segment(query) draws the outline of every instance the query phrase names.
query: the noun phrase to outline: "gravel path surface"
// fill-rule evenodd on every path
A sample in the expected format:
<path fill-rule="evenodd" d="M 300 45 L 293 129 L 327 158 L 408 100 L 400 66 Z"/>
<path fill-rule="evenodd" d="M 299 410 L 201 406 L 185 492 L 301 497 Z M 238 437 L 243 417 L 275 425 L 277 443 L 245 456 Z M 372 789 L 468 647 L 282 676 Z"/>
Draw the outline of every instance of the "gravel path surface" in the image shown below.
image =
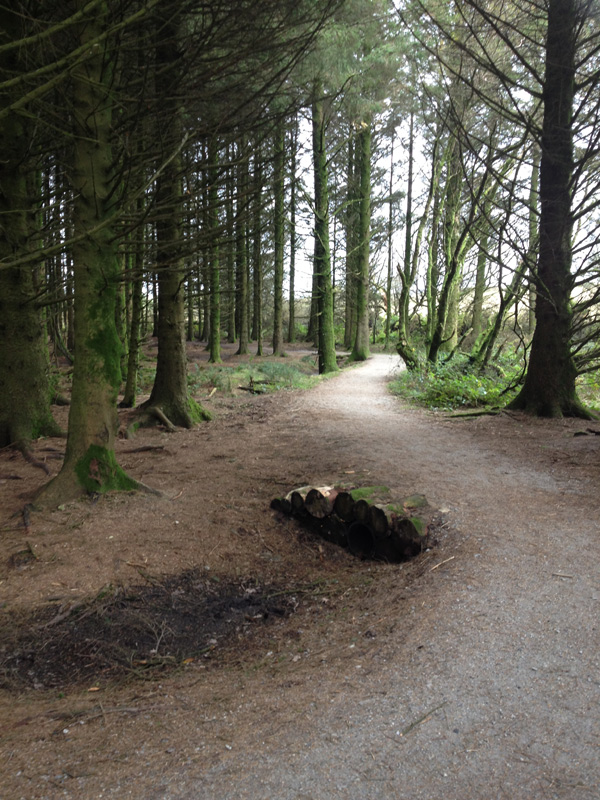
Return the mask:
<path fill-rule="evenodd" d="M 157 430 L 140 435 L 139 444 L 152 444 L 149 455 L 122 446 L 126 469 L 165 492 L 163 496 L 112 497 L 97 505 L 81 503 L 34 521 L 27 538 L 40 556 L 32 569 L 7 571 L 0 582 L 9 607 L 24 597 L 33 608 L 50 596 L 94 597 L 103 586 L 133 581 L 139 568 L 150 577 L 196 567 L 213 576 L 269 578 L 297 587 L 298 575 L 284 572 L 299 564 L 329 587 L 342 575 L 341 590 L 303 596 L 298 613 L 265 630 L 259 646 L 237 636 L 244 656 L 206 668 L 201 657 L 176 671 L 111 687 L 100 674 L 70 692 L 36 691 L 0 695 L 4 724 L 0 732 L 0 800 L 409 800 L 598 800 L 600 796 L 600 532 L 599 528 L 600 438 L 572 435 L 590 423 L 536 420 L 513 414 L 460 420 L 411 409 L 389 395 L 386 384 L 399 359 L 380 354 L 309 391 L 252 398 L 223 411 L 212 424 L 170 436 Z M 409 565 L 360 563 L 331 544 L 320 560 L 318 543 L 302 537 L 294 523 L 268 510 L 271 494 L 304 483 L 333 484 L 347 477 L 358 485 L 387 485 L 395 498 L 423 492 L 448 523 L 438 546 Z M 6 555 L 22 547 L 22 531 L 7 529 Z M 10 461 L 4 471 L 24 469 L 29 466 Z"/>
<path fill-rule="evenodd" d="M 182 772 L 155 794 L 155 798 L 210 798 L 214 800 L 378 800 L 382 798 L 442 800 L 600 798 L 600 653 L 599 649 L 600 543 L 597 514 L 598 482 L 573 478 L 563 469 L 550 472 L 491 441 L 489 449 L 472 440 L 460 421 L 439 425 L 403 409 L 386 393 L 385 380 L 398 359 L 376 355 L 368 364 L 326 383 L 298 403 L 289 441 L 278 441 L 277 450 L 286 451 L 301 427 L 309 441 L 329 441 L 338 454 L 346 449 L 391 486 L 420 488 L 437 507 L 446 507 L 467 541 L 460 554 L 430 574 L 414 591 L 413 618 L 406 621 L 365 670 L 338 676 L 341 689 L 333 697 L 314 694 L 293 722 L 274 735 L 269 714 L 256 718 L 252 748 L 232 740 L 232 757 L 197 777 Z"/>

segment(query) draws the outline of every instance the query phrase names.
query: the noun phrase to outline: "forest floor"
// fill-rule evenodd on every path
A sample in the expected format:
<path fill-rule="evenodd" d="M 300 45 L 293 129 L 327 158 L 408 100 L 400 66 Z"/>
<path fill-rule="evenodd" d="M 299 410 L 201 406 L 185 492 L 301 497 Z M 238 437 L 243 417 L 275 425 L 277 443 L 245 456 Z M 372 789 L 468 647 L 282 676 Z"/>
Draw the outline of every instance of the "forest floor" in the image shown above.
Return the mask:
<path fill-rule="evenodd" d="M 140 800 L 394 800 L 593 799 L 600 797 L 600 451 L 599 424 L 570 420 L 535 420 L 519 414 L 457 418 L 412 408 L 387 393 L 387 380 L 399 366 L 397 357 L 378 354 L 307 391 L 197 398 L 214 412 L 214 420 L 189 431 L 143 430 L 118 442 L 117 458 L 130 474 L 163 494 L 114 495 L 71 503 L 52 512 L 22 513 L 46 475 L 11 451 L 0 452 L 0 799 L 121 798 Z M 321 540 L 269 507 L 271 499 L 304 484 L 386 485 L 397 498 L 423 492 L 436 510 L 430 548 L 409 563 L 389 564 L 356 560 L 347 551 Z M 35 455 L 56 474 L 64 440 L 38 441 Z M 198 346 L 190 349 L 190 360 L 206 359 Z"/>

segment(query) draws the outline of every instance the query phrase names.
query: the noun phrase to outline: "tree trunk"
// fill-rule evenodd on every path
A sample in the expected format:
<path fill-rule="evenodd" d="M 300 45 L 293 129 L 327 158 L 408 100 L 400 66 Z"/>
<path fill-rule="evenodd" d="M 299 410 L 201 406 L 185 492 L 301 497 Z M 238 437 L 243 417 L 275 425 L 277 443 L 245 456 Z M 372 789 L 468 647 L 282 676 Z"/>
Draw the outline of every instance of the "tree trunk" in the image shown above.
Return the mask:
<path fill-rule="evenodd" d="M 13 444 L 25 450 L 29 442 L 39 436 L 55 434 L 59 431 L 50 411 L 49 361 L 43 317 L 35 302 L 34 270 L 29 266 L 0 269 L 0 448 Z M 31 211 L 39 203 L 39 182 L 26 180 L 32 168 L 27 159 L 31 133 L 26 115 L 10 113 L 0 122 L 2 153 L 0 161 L 0 217 L 2 221 L 2 234 L 0 238 L 0 261 L 4 263 L 23 255 L 36 239 L 38 220 L 31 217 Z M 5 7 L 0 13 L 0 28 L 3 32 L 2 40 L 9 43 L 21 39 L 21 15 Z M 0 79 L 18 74 L 22 69 L 18 47 L 0 55 Z M 0 93 L 0 109 L 6 109 L 19 96 L 10 92 Z M 36 195 L 28 191 L 28 183 L 36 186 Z"/>
<path fill-rule="evenodd" d="M 357 138 L 360 155 L 359 161 L 360 169 L 360 205 L 357 253 L 356 313 L 356 333 L 351 355 L 352 361 L 365 361 L 369 356 L 369 261 L 371 210 L 371 125 L 370 122 L 363 124 Z"/>
<path fill-rule="evenodd" d="M 253 220 L 252 264 L 253 286 L 253 326 L 252 335 L 257 344 L 257 356 L 263 356 L 263 276 L 262 253 L 262 200 L 261 196 L 262 186 L 262 163 L 260 153 L 255 153 L 254 163 Z"/>
<path fill-rule="evenodd" d="M 248 299 L 249 294 L 247 260 L 247 229 L 248 225 L 247 214 L 248 162 L 245 141 L 241 140 L 238 150 L 239 161 L 236 212 L 236 262 L 237 304 L 236 323 L 239 335 L 239 342 L 237 355 L 246 355 L 249 351 Z"/>
<path fill-rule="evenodd" d="M 228 165 L 226 184 L 226 231 L 227 239 L 226 262 L 227 288 L 226 318 L 227 342 L 233 344 L 236 340 L 235 307 L 235 256 L 234 243 L 235 239 L 234 216 L 234 178 L 235 172 L 231 164 L 233 156 L 233 149 L 230 145 L 228 149 Z"/>
<path fill-rule="evenodd" d="M 139 358 L 141 331 L 143 272 L 144 250 L 144 228 L 140 225 L 136 231 L 136 236 L 134 240 L 134 250 L 133 273 L 131 277 L 131 318 L 129 336 L 129 347 L 127 365 L 127 377 L 121 407 L 130 408 L 135 405 L 137 389 L 137 380 L 139 365 Z M 137 214 L 141 216 L 143 209 L 143 199 L 139 198 L 137 205 Z"/>
<path fill-rule="evenodd" d="M 116 294 L 119 284 L 119 264 L 115 233 L 110 218 L 115 178 L 110 142 L 112 123 L 112 54 L 108 53 L 110 38 L 103 47 L 94 44 L 85 58 L 72 69 L 73 164 L 71 172 L 74 197 L 74 232 L 76 240 L 72 247 L 75 289 L 75 359 L 66 454 L 61 471 L 42 491 L 38 499 L 42 504 L 56 505 L 88 492 L 104 492 L 117 489 L 129 490 L 137 487 L 137 483 L 126 475 L 116 462 L 114 449 L 118 423 L 116 403 L 121 377 L 120 363 L 121 349 L 115 325 Z M 98 41 L 108 26 L 106 3 L 101 3 L 79 29 L 80 45 Z M 79 0 L 78 7 L 83 8 L 85 0 Z"/>
<path fill-rule="evenodd" d="M 333 314 L 333 294 L 331 282 L 331 271 L 329 237 L 328 180 L 325 135 L 325 118 L 321 81 L 315 81 L 312 109 L 313 145 L 315 226 L 314 274 L 316 279 L 318 319 L 319 323 L 318 348 L 320 374 L 337 371 Z"/>
<path fill-rule="evenodd" d="M 274 204 L 274 224 L 273 228 L 274 246 L 274 297 L 273 348 L 273 355 L 278 356 L 284 355 L 283 350 L 283 293 L 284 249 L 285 225 L 284 227 L 285 185 L 284 158 L 285 134 L 283 123 L 279 122 L 275 135 L 274 150 L 274 174 L 273 178 Z"/>
<path fill-rule="evenodd" d="M 581 23 L 579 0 L 549 0 L 543 99 L 544 112 L 540 172 L 540 218 L 538 267 L 537 271 L 536 324 L 532 342 L 529 365 L 524 385 L 510 407 L 543 417 L 589 416 L 578 400 L 575 387 L 576 372 L 570 345 L 572 314 L 570 299 L 573 282 L 571 272 L 573 219 L 571 205 L 571 186 L 573 174 L 573 109 L 575 82 L 576 37 Z"/>
<path fill-rule="evenodd" d="M 346 212 L 344 216 L 345 226 L 346 252 L 345 285 L 345 313 L 344 346 L 347 350 L 351 350 L 356 334 L 356 268 L 358 244 L 357 232 L 359 225 L 359 192 L 357 186 L 357 174 L 356 135 L 352 132 L 348 139 L 347 184 Z"/>
<path fill-rule="evenodd" d="M 208 198 L 209 240 L 208 251 L 210 286 L 210 324 L 209 363 L 221 363 L 221 318 L 219 244 L 218 240 L 219 218 L 218 203 L 219 199 L 217 142 L 214 136 L 210 141 L 208 147 L 208 165 L 209 183 Z"/>
<path fill-rule="evenodd" d="M 392 130 L 391 141 L 389 183 L 388 213 L 386 237 L 387 253 L 386 307 L 385 336 L 385 349 L 388 350 L 390 344 L 391 332 L 392 306 L 393 264 L 393 245 L 394 223 L 394 155 L 395 132 Z"/>
<path fill-rule="evenodd" d="M 156 51 L 157 67 L 156 90 L 164 108 L 164 127 L 160 135 L 166 149 L 163 154 L 167 161 L 157 180 L 156 199 L 158 218 L 156 225 L 158 288 L 158 348 L 156 374 L 150 398 L 141 407 L 148 409 L 158 408 L 173 425 L 189 428 L 209 415 L 188 395 L 187 376 L 187 360 L 185 338 L 184 273 L 182 255 L 181 225 L 183 214 L 183 197 L 181 179 L 182 166 L 181 147 L 183 137 L 182 110 L 176 89 L 179 77 L 178 21 L 176 16 L 162 19 Z"/>
<path fill-rule="evenodd" d="M 290 197 L 290 261 L 289 278 L 288 321 L 288 342 L 293 344 L 296 340 L 295 301 L 295 270 L 297 241 L 296 228 L 296 179 L 298 136 L 298 122 L 295 118 L 291 138 Z"/>

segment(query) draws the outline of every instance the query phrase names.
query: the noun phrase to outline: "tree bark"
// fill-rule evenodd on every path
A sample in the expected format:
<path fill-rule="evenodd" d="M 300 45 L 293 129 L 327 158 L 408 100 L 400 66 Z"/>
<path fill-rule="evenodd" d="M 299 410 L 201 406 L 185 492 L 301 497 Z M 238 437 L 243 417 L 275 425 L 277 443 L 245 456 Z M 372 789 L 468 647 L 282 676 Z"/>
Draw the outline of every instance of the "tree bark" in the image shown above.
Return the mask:
<path fill-rule="evenodd" d="M 236 316 L 239 340 L 237 355 L 248 355 L 249 349 L 248 300 L 249 294 L 247 260 L 247 246 L 246 237 L 248 224 L 247 215 L 248 159 L 245 140 L 243 139 L 239 142 L 238 153 L 239 160 L 236 211 L 236 256 L 237 310 Z"/>
<path fill-rule="evenodd" d="M 526 379 L 520 392 L 510 407 L 545 417 L 577 416 L 590 417 L 577 398 L 575 385 L 576 371 L 570 348 L 572 317 L 570 297 L 573 285 L 571 272 L 573 220 L 571 201 L 574 153 L 573 144 L 573 108 L 575 85 L 576 38 L 581 19 L 579 0 L 549 0 L 543 95 L 544 110 L 540 172 L 540 207 L 539 251 L 536 282 L 536 324 Z"/>
<path fill-rule="evenodd" d="M 163 18 L 158 26 L 158 41 L 156 49 L 157 70 L 156 85 L 158 96 L 163 104 L 164 123 L 161 137 L 165 146 L 163 157 L 167 160 L 157 181 L 156 206 L 159 215 L 156 224 L 158 288 L 158 346 L 156 374 L 150 398 L 141 407 L 147 409 L 158 408 L 173 425 L 188 428 L 209 416 L 189 395 L 187 383 L 187 360 L 185 340 L 184 272 L 182 254 L 181 226 L 183 217 L 182 166 L 181 150 L 183 137 L 182 108 L 179 94 L 179 23 L 176 15 Z"/>
<path fill-rule="evenodd" d="M 274 204 L 274 223 L 273 227 L 274 247 L 274 314 L 272 347 L 274 356 L 284 355 L 283 348 L 283 284 L 284 262 L 284 246 L 285 228 L 284 224 L 285 190 L 284 156 L 285 138 L 285 130 L 281 121 L 275 133 L 274 150 L 274 174 L 273 178 Z"/>
<path fill-rule="evenodd" d="M 314 272 L 316 280 L 318 319 L 319 323 L 318 340 L 319 374 L 337 371 L 333 314 L 333 293 L 331 281 L 331 272 L 329 232 L 328 184 L 327 158 L 325 136 L 325 120 L 322 84 L 316 80 L 313 89 L 312 117 L 315 216 L 315 239 Z"/>
<path fill-rule="evenodd" d="M 210 141 L 208 147 L 208 165 L 209 183 L 208 198 L 209 244 L 208 248 L 210 284 L 210 324 L 209 363 L 221 363 L 221 316 L 220 269 L 218 231 L 219 227 L 218 196 L 218 165 L 217 142 L 214 136 Z"/>
<path fill-rule="evenodd" d="M 369 283 L 370 271 L 369 266 L 371 210 L 371 140 L 372 134 L 370 121 L 363 123 L 357 138 L 360 155 L 359 159 L 360 171 L 360 191 L 359 224 L 357 251 L 356 310 L 356 331 L 351 356 L 352 361 L 365 361 L 369 356 Z"/>
<path fill-rule="evenodd" d="M 77 497 L 85 492 L 104 492 L 117 489 L 126 490 L 137 488 L 138 484 L 123 472 L 116 462 L 114 448 L 118 424 L 116 401 L 121 379 L 121 347 L 115 324 L 116 293 L 119 285 L 119 265 L 113 217 L 112 200 L 115 178 L 111 148 L 112 106 L 111 95 L 113 54 L 109 52 L 110 38 L 102 48 L 94 43 L 87 55 L 72 70 L 73 161 L 71 170 L 74 199 L 74 232 L 76 240 L 72 247 L 75 291 L 74 319 L 75 323 L 75 359 L 66 453 L 61 471 L 41 492 L 37 501 L 45 505 L 55 505 Z M 108 26 L 107 3 L 101 3 L 79 28 L 79 43 L 97 42 Z M 84 0 L 79 0 L 77 8 L 83 9 Z"/>
<path fill-rule="evenodd" d="M 55 435 L 60 431 L 50 412 L 49 358 L 43 317 L 35 302 L 34 270 L 30 266 L 5 268 L 0 271 L 0 448 L 14 444 L 24 451 L 31 440 L 43 435 Z M 38 222 L 32 215 L 39 202 L 39 189 L 35 174 L 29 182 L 28 175 L 34 167 L 27 162 L 31 133 L 28 119 L 24 114 L 9 113 L 0 123 L 0 137 L 2 141 L 2 156 L 0 160 L 0 214 L 2 229 L 0 240 L 0 262 L 7 262 L 24 254 L 35 240 L 34 229 Z M 21 39 L 21 15 L 9 6 L 0 11 L 1 43 L 9 43 Z M 0 55 L 0 80 L 23 71 L 18 47 Z M 9 91 L 0 93 L 0 109 L 7 109 L 18 96 Z M 29 190 L 31 186 L 36 186 L 36 195 Z"/>

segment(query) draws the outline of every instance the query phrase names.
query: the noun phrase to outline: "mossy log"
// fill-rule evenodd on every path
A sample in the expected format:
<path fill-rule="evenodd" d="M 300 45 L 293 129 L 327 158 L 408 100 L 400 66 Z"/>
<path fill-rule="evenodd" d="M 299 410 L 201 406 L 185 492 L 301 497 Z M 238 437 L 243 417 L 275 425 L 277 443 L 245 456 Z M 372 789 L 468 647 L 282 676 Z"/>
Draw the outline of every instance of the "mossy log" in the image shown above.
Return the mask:
<path fill-rule="evenodd" d="M 380 504 L 371 502 L 366 498 L 381 496 L 383 487 L 367 487 L 363 489 L 349 490 L 326 486 L 317 487 L 306 486 L 292 490 L 285 498 L 277 498 L 270 503 L 273 508 L 296 517 L 308 528 L 326 540 L 347 548 L 357 557 L 397 562 L 411 558 L 423 550 L 427 542 L 428 522 L 430 515 L 426 498 L 422 495 L 412 495 L 394 503 Z"/>

